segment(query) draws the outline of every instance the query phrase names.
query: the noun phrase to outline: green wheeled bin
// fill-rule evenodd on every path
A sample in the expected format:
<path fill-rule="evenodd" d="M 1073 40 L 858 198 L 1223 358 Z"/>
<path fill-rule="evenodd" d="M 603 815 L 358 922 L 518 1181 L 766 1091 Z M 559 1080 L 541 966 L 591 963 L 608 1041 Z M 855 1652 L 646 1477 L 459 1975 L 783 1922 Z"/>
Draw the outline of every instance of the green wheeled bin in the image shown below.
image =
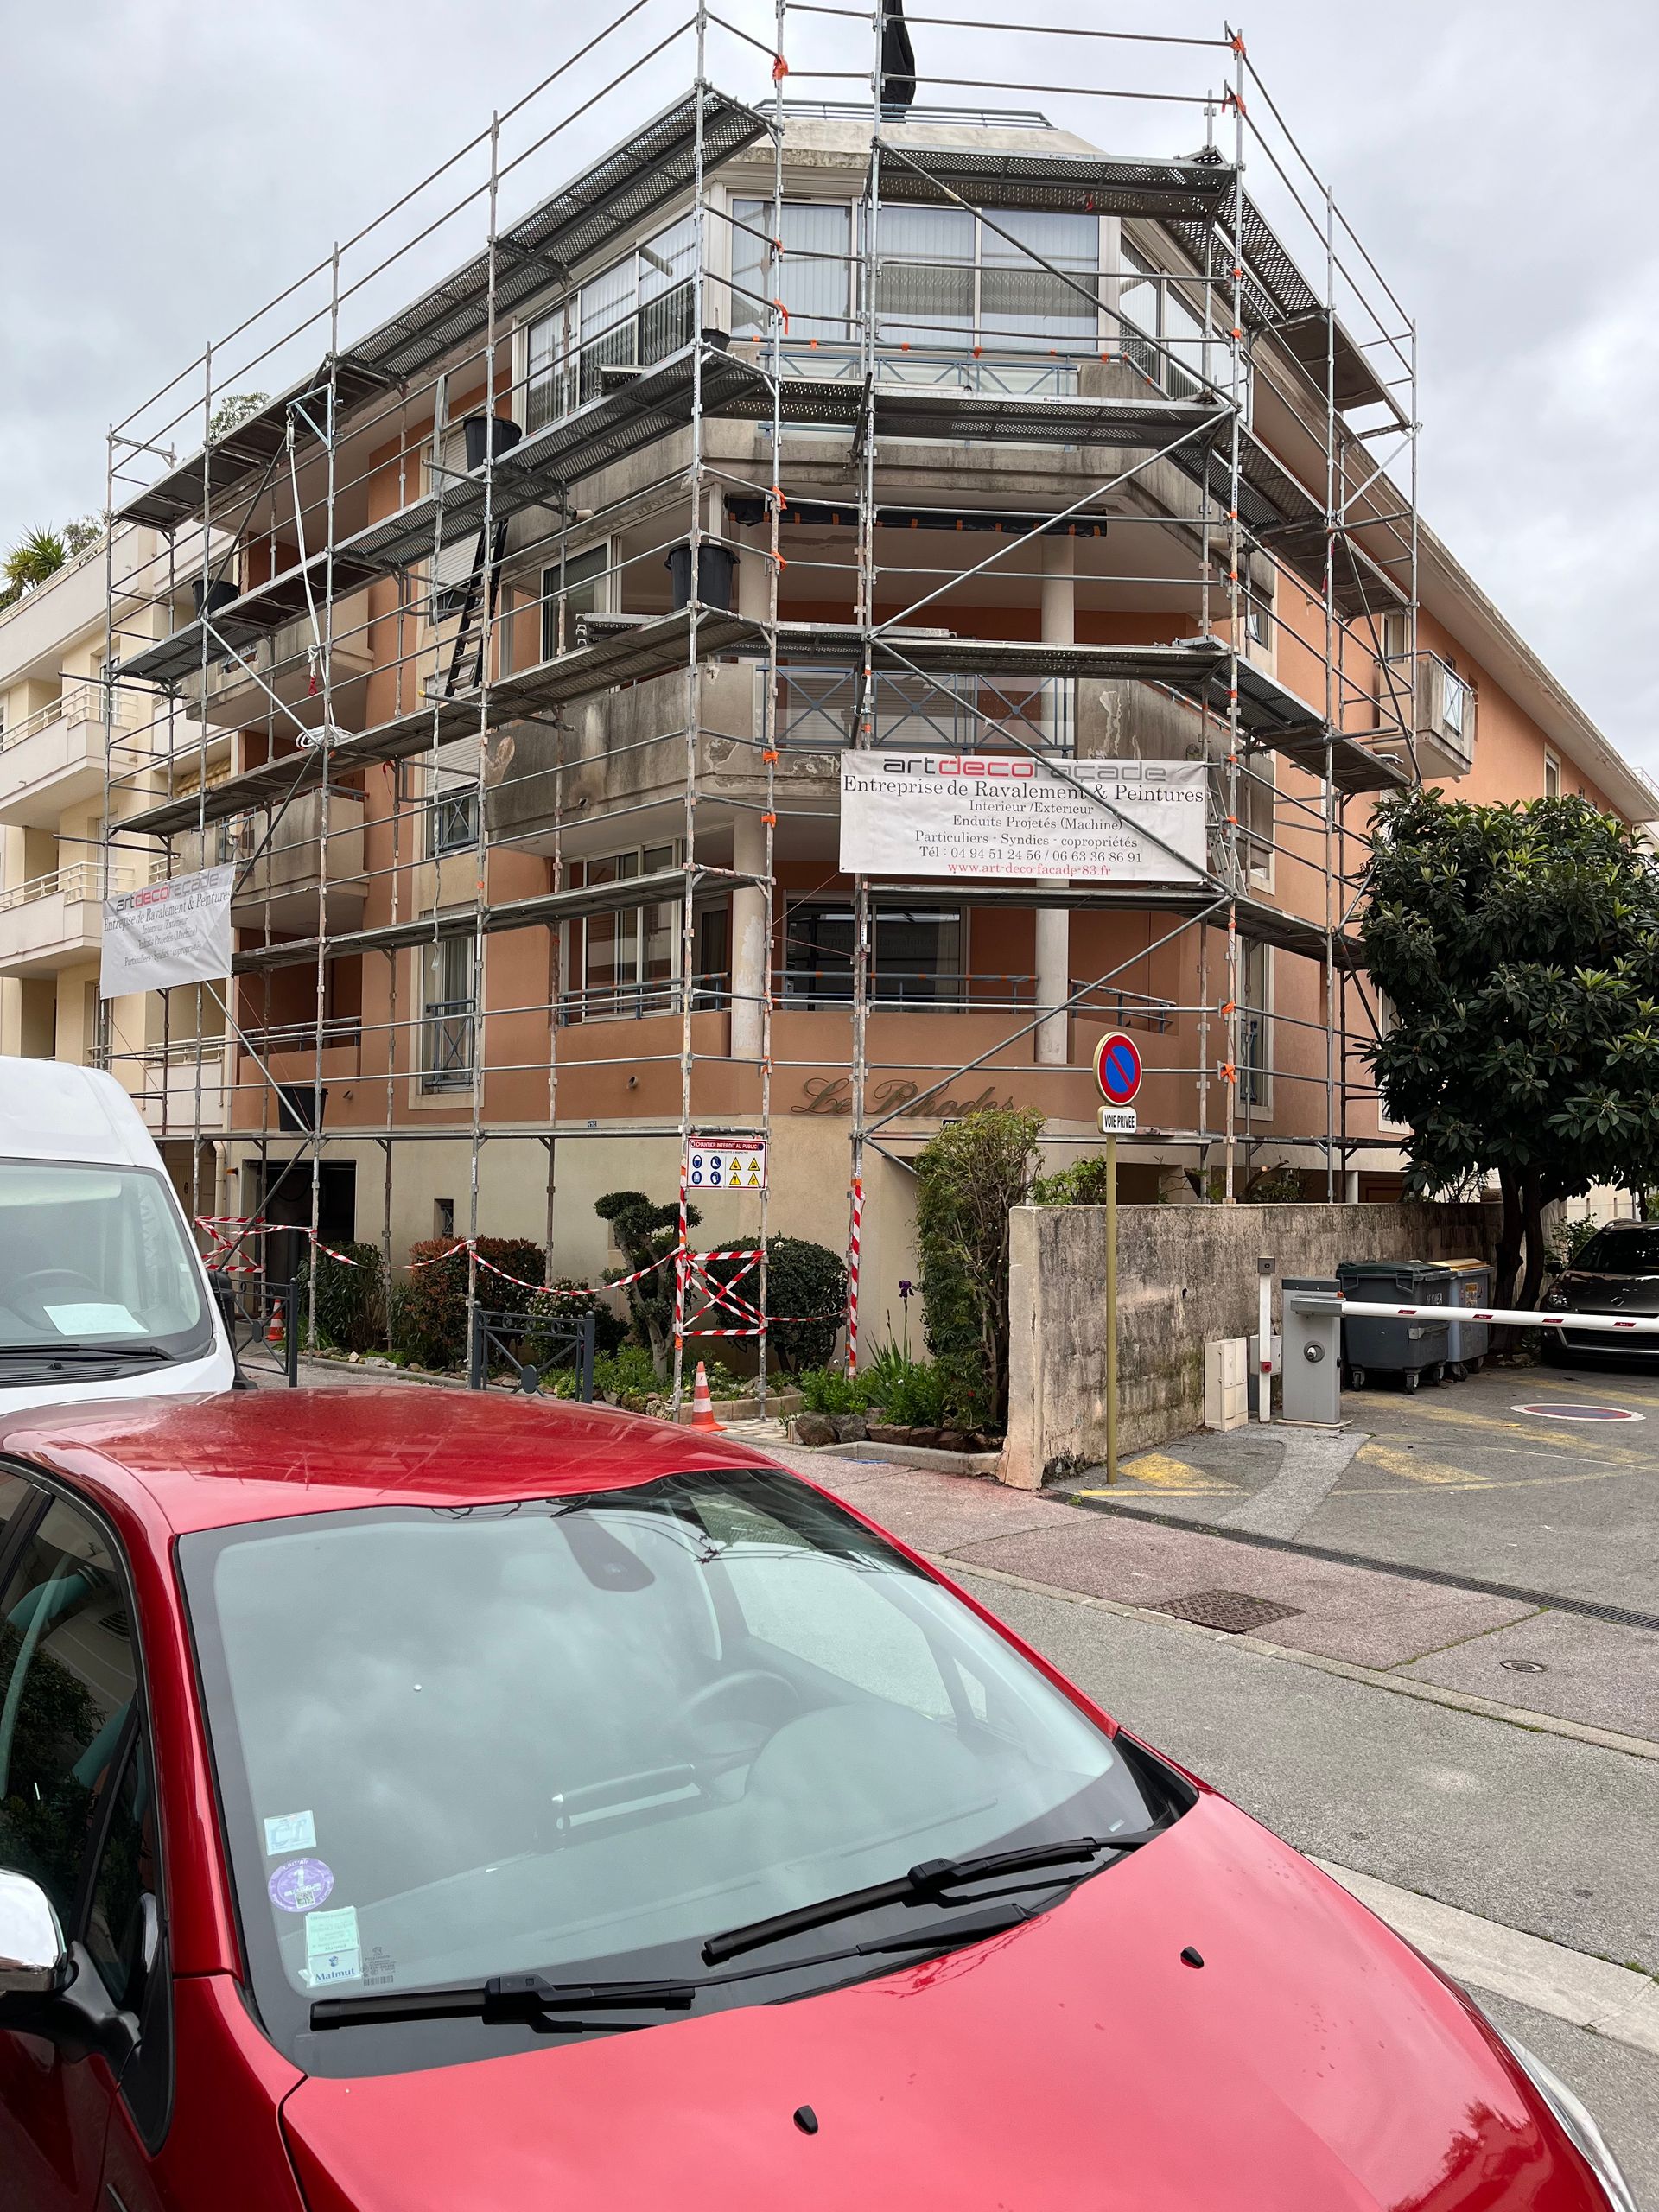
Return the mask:
<path fill-rule="evenodd" d="M 1342 1326 L 1344 1379 L 1348 1388 L 1363 1389 L 1372 1378 L 1395 1375 L 1407 1392 L 1415 1392 L 1422 1381 L 1441 1382 L 1452 1357 L 1450 1311 L 1443 1319 L 1428 1313 L 1397 1317 L 1344 1317 Z M 1407 1260 L 1344 1262 L 1337 1268 L 1338 1285 L 1344 1297 L 1361 1302 L 1432 1308 L 1452 1306 L 1455 1278 L 1446 1265 Z"/>

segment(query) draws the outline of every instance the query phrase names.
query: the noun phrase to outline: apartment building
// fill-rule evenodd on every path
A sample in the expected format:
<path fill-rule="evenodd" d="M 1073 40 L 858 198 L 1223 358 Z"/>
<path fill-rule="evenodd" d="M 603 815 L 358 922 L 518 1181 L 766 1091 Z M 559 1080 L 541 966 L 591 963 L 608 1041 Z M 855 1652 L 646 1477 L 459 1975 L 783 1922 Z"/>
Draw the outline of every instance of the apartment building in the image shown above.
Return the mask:
<path fill-rule="evenodd" d="M 912 1160 L 942 1122 L 993 1101 L 1040 1108 L 1056 1166 L 1098 1148 L 1092 1048 L 1120 1026 L 1141 1042 L 1147 1077 L 1119 1181 L 1125 1199 L 1242 1196 L 1264 1169 L 1294 1170 L 1309 1195 L 1384 1195 L 1400 1167 L 1363 1060 L 1380 1020 L 1351 926 L 1375 800 L 1419 780 L 1486 801 L 1574 791 L 1632 820 L 1659 804 L 1411 507 L 1415 360 L 1393 299 L 1322 294 L 1242 185 L 1243 125 L 1170 159 L 1120 158 L 1042 114 L 745 102 L 704 86 L 618 128 L 616 143 L 372 329 L 342 334 L 318 370 L 120 504 L 123 529 L 152 543 L 151 581 L 119 613 L 113 694 L 153 747 L 114 808 L 108 864 L 187 870 L 238 857 L 233 1030 L 200 1127 L 222 1211 L 271 1210 L 337 1243 L 475 1232 L 546 1237 L 560 1272 L 586 1279 L 613 1258 L 592 1200 L 619 1186 L 670 1200 L 688 1174 L 710 1241 L 779 1230 L 845 1245 L 853 1190 L 862 1198 L 865 1299 L 878 1331 L 912 1262 Z M 1166 882 L 896 871 L 843 864 L 839 813 L 849 753 L 1011 780 L 1114 762 L 1134 777 L 1201 763 L 1207 826 L 1202 865 Z M 118 1061 L 188 1036 L 177 989 L 117 1020 Z M 766 1140 L 766 1190 L 708 1190 L 705 1139 Z M 9 869 L 61 870 L 4 799 Z M 41 1049 L 47 998 L 9 982 L 8 1014 Z"/>
<path fill-rule="evenodd" d="M 189 1180 L 190 1138 L 198 1128 L 219 1128 L 229 1117 L 223 1057 L 223 989 L 113 999 L 100 1028 L 99 963 L 105 896 L 138 888 L 167 863 L 160 848 L 134 839 L 111 851 L 107 831 L 162 788 L 182 789 L 194 772 L 223 777 L 232 768 L 232 734 L 187 722 L 175 710 L 106 681 L 112 623 L 130 636 L 162 635 L 173 617 L 170 601 L 156 600 L 156 581 L 170 565 L 170 550 L 155 531 L 123 524 L 0 613 L 0 1052 L 91 1063 L 106 1052 L 166 1149 L 181 1187 Z"/>

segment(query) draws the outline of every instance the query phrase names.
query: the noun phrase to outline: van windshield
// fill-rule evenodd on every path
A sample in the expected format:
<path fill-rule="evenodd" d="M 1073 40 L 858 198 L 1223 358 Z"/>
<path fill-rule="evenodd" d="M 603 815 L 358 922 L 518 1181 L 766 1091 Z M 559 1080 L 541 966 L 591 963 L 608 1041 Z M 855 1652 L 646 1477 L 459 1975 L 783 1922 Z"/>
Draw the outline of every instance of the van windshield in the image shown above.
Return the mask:
<path fill-rule="evenodd" d="M 124 1166 L 10 1160 L 0 1163 L 0 1387 L 17 1380 L 16 1365 L 35 1353 L 48 1362 L 73 1350 L 79 1357 L 185 1358 L 203 1356 L 210 1347 L 212 1330 L 200 1268 L 162 1179 L 151 1170 Z"/>

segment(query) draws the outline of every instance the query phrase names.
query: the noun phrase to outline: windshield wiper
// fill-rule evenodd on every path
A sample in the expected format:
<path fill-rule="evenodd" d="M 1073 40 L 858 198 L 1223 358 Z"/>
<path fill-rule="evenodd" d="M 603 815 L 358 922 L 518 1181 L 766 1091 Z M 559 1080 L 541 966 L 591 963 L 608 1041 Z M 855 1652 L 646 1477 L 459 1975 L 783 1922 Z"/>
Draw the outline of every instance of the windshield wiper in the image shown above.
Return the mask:
<path fill-rule="evenodd" d="M 620 2031 L 649 2023 L 566 2017 L 567 2012 L 640 2009 L 660 2012 L 689 2011 L 699 1992 L 746 1980 L 901 1951 L 950 1950 L 1006 1932 L 1033 1916 L 1029 1908 L 1012 1900 L 976 1914 L 965 1911 L 946 1923 L 887 1936 L 804 1958 L 745 1967 L 728 1974 L 651 1980 L 562 1984 L 535 1974 L 498 1977 L 481 1984 L 362 1993 L 314 2001 L 309 2016 L 312 2030 L 472 2018 L 491 2024 L 519 2023 L 581 2031 Z"/>
<path fill-rule="evenodd" d="M 1101 1838 L 1085 1836 L 953 1859 L 941 1859 L 920 1863 L 894 1879 L 847 1892 L 717 1934 L 703 1942 L 701 1956 L 710 1965 L 798 1933 L 894 1904 L 935 1903 L 944 1905 L 964 1905 L 983 1901 L 978 1898 L 955 1899 L 941 1892 L 963 1884 L 1052 1867 L 1085 1864 L 1106 1852 L 1128 1852 L 1153 1840 L 1163 1829 L 1156 1827 Z"/>
<path fill-rule="evenodd" d="M 0 1358 L 39 1359 L 77 1362 L 80 1361 L 140 1358 L 168 1359 L 171 1356 L 157 1346 L 151 1344 L 98 1346 L 63 1342 L 45 1344 L 0 1344 Z"/>

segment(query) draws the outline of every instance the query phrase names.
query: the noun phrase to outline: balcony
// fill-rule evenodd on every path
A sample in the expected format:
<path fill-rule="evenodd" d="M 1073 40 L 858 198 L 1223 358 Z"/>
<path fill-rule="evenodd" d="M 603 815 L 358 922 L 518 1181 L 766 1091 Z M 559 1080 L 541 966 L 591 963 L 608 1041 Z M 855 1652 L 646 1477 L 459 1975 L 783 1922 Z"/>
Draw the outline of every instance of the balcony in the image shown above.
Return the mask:
<path fill-rule="evenodd" d="M 226 1128 L 229 1122 L 230 1085 L 225 1046 L 222 1039 L 190 1039 L 148 1049 L 139 1061 L 134 1098 L 148 1128 L 156 1136 L 192 1135 Z"/>
<path fill-rule="evenodd" d="M 137 888 L 142 878 L 135 868 L 107 868 L 100 861 L 78 862 L 0 892 L 0 973 L 17 977 L 49 976 L 99 958 L 102 933 L 102 902 L 107 894 Z"/>
<path fill-rule="evenodd" d="M 104 797 L 107 739 L 111 727 L 118 736 L 111 767 L 116 777 L 130 779 L 141 757 L 137 745 L 120 745 L 118 734 L 144 728 L 147 709 L 130 692 L 86 683 L 74 687 L 23 721 L 0 733 L 0 824 L 54 830 L 65 809 Z"/>
<path fill-rule="evenodd" d="M 324 700 L 309 619 L 292 622 L 236 652 L 207 663 L 205 683 L 199 665 L 182 677 L 178 690 L 188 708 L 210 725 L 234 729 L 272 727 L 281 734 L 318 728 L 324 719 Z M 335 727 L 358 732 L 367 726 L 368 678 L 372 668 L 362 601 L 338 602 L 334 617 L 335 638 L 330 654 L 332 716 Z"/>
<path fill-rule="evenodd" d="M 1421 652 L 1414 658 L 1404 656 L 1380 661 L 1376 675 L 1380 728 L 1367 734 L 1372 751 L 1395 762 L 1410 776 L 1414 769 L 1424 783 L 1458 780 L 1471 772 L 1477 734 L 1477 694 L 1442 658 L 1431 652 Z"/>
<path fill-rule="evenodd" d="M 321 865 L 322 793 L 314 789 L 290 799 L 274 820 L 264 812 L 242 816 L 175 837 L 173 874 L 182 874 L 233 861 L 240 870 L 231 906 L 235 925 L 283 934 L 316 934 Z M 367 897 L 363 827 L 365 802 L 360 793 L 332 790 L 327 798 L 327 925 L 331 932 L 360 927 Z M 158 878 L 168 872 L 159 861 L 155 871 Z"/>

